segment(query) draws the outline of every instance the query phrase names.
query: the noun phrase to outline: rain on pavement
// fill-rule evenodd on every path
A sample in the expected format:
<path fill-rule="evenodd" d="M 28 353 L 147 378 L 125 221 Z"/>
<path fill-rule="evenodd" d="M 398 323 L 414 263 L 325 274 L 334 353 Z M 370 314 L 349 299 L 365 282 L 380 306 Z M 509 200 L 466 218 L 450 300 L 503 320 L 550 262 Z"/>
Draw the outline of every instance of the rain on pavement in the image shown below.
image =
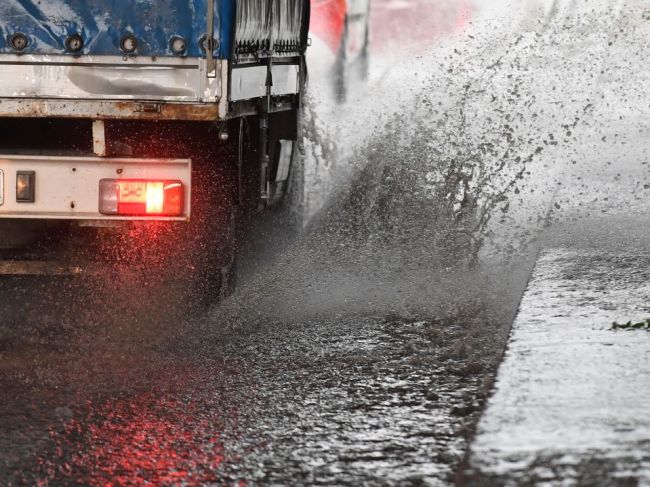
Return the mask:
<path fill-rule="evenodd" d="M 571 464 L 544 454 L 511 470 L 500 470 L 503 453 L 529 452 L 549 438 L 526 435 L 540 425 L 529 419 L 524 430 L 508 430 L 507 410 L 493 405 L 513 400 L 504 384 L 526 381 L 526 370 L 515 370 L 510 348 L 478 431 L 476 448 L 466 455 L 495 378 L 517 310 L 538 254 L 557 265 L 560 278 L 622 273 L 642 317 L 620 310 L 620 320 L 650 318 L 646 281 L 648 225 L 649 157 L 649 66 L 645 59 L 650 39 L 650 10 L 644 1 L 577 1 L 475 2 L 455 16 L 454 2 L 375 0 L 369 80 L 353 89 L 342 106 L 329 99 L 317 68 L 312 69 L 303 146 L 308 222 L 304 236 L 247 276 L 237 293 L 198 317 L 191 303 L 176 301 L 172 285 L 109 292 L 107 283 L 15 279 L 1 281 L 0 338 L 0 480 L 7 485 L 273 484 L 382 485 L 521 484 L 636 485 L 648 478 L 647 436 L 624 462 L 589 459 L 587 448 Z M 647 375 L 648 333 L 628 331 L 638 354 L 639 382 Z M 449 16 L 428 30 L 425 17 L 412 15 L 415 2 L 419 11 L 438 8 Z M 403 14 L 414 29 L 400 33 L 388 22 Z M 644 387 L 630 392 L 630 415 L 639 410 Z M 628 277 L 621 268 L 620 255 L 627 255 Z M 476 471 L 458 476 L 462 466 Z M 539 266 L 532 283 L 545 273 Z M 606 248 L 611 259 L 597 257 Z"/>

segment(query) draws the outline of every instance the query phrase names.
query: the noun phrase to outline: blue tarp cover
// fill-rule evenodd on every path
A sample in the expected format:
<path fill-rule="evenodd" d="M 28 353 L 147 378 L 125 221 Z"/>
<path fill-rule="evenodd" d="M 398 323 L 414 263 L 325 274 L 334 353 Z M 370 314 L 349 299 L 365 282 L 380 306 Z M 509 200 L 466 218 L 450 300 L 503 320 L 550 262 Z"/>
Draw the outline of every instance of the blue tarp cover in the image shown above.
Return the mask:
<path fill-rule="evenodd" d="M 197 57 L 205 55 L 199 47 L 199 42 L 206 32 L 207 0 L 0 0 L 0 34 L 2 38 L 0 53 L 14 53 L 8 42 L 15 33 L 22 33 L 27 36 L 29 43 L 23 53 L 38 54 L 66 54 L 65 39 L 74 34 L 80 34 L 85 42 L 81 55 L 122 55 L 120 40 L 127 35 L 134 35 L 138 42 L 137 54 L 148 56 L 174 56 L 170 48 L 170 40 L 177 35 L 187 40 L 187 56 Z M 219 40 L 219 45 L 215 50 L 215 55 L 224 58 L 229 57 L 235 0 L 215 0 L 214 38 Z"/>

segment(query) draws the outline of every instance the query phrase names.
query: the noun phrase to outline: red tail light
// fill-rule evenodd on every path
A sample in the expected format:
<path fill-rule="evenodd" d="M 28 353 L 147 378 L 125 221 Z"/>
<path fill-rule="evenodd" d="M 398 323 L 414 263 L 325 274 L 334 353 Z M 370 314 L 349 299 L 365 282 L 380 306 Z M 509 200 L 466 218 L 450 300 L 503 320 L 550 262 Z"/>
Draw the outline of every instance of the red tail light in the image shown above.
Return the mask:
<path fill-rule="evenodd" d="M 183 215 L 184 197 L 184 189 L 181 181 L 169 180 L 165 181 L 143 180 L 124 180 L 104 179 L 99 182 L 99 212 L 106 215 L 151 216 L 179 216 Z"/>

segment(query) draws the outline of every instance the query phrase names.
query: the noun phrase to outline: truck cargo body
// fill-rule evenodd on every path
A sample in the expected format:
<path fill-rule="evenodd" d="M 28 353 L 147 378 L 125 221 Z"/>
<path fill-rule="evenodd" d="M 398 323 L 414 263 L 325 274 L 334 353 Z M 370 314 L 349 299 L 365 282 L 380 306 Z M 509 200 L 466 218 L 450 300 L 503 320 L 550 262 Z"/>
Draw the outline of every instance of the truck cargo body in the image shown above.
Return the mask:
<path fill-rule="evenodd" d="M 46 0 L 38 3 L 27 0 L 7 0 L 0 5 L 0 31 L 3 41 L 0 46 L 0 117 L 83 118 L 94 120 L 178 120 L 219 122 L 249 114 L 296 109 L 301 86 L 308 14 L 308 2 L 287 0 L 264 1 L 248 0 L 156 0 L 135 2 L 123 0 Z M 45 163 L 43 158 L 31 159 L 3 159 L 0 168 L 4 173 L 2 189 L 12 183 L 14 168 Z M 0 216 L 49 215 L 44 204 L 25 205 L 22 212 L 16 211 L 14 205 L 2 204 Z M 95 156 L 105 156 L 105 127 L 95 123 Z M 58 161 L 53 153 L 51 162 L 60 166 L 62 174 L 69 158 Z M 75 219 L 88 210 L 77 207 L 67 214 Z M 61 182 L 65 186 L 75 186 L 72 179 Z M 84 168 L 93 162 L 83 158 Z M 58 218 L 63 214 L 57 210 L 51 214 Z M 207 31 L 211 29 L 212 39 L 207 39 Z"/>
<path fill-rule="evenodd" d="M 265 208 L 282 201 L 290 176 L 298 128 L 298 114 L 306 71 L 304 57 L 307 44 L 310 5 L 308 0 L 83 0 L 5 0 L 0 3 L 0 215 L 1 248 L 26 240 L 20 235 L 24 220 L 33 220 L 28 228 L 31 235 L 36 221 L 180 221 L 201 220 L 224 207 Z M 194 191 L 197 186 L 220 185 L 218 189 Z M 193 215 L 196 208 L 203 208 L 204 215 Z"/>
<path fill-rule="evenodd" d="M 269 56 L 284 62 L 273 67 L 273 95 L 294 95 L 299 92 L 297 57 L 305 50 L 305 2 L 280 0 L 273 2 L 222 0 L 194 0 L 187 2 L 176 0 L 160 0 L 143 2 L 96 0 L 89 2 L 70 0 L 49 0 L 37 3 L 26 0 L 7 0 L 0 5 L 0 33 L 4 41 L 0 47 L 2 74 L 0 116 L 82 116 L 110 118 L 132 118 L 212 120 L 229 116 L 227 102 L 266 95 L 265 76 L 260 76 L 259 60 Z M 205 50 L 210 5 L 214 8 L 212 20 L 212 49 Z M 160 106 L 145 110 L 137 101 L 160 101 Z M 70 46 L 70 40 L 78 37 L 79 45 Z M 193 105 L 177 107 L 177 103 Z"/>

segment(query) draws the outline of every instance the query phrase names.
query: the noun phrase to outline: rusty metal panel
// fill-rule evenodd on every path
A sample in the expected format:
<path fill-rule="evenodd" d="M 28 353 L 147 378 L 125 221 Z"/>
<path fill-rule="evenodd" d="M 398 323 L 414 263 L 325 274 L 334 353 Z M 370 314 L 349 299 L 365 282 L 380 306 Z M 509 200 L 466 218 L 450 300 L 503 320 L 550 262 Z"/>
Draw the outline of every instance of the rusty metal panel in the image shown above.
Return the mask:
<path fill-rule="evenodd" d="M 167 103 L 123 101 L 97 101 L 89 100 L 69 101 L 34 99 L 0 99 L 0 117 L 46 117 L 69 118 L 117 119 L 160 120 L 181 120 L 214 121 L 225 117 L 224 109 L 221 104 L 175 103 Z"/>

